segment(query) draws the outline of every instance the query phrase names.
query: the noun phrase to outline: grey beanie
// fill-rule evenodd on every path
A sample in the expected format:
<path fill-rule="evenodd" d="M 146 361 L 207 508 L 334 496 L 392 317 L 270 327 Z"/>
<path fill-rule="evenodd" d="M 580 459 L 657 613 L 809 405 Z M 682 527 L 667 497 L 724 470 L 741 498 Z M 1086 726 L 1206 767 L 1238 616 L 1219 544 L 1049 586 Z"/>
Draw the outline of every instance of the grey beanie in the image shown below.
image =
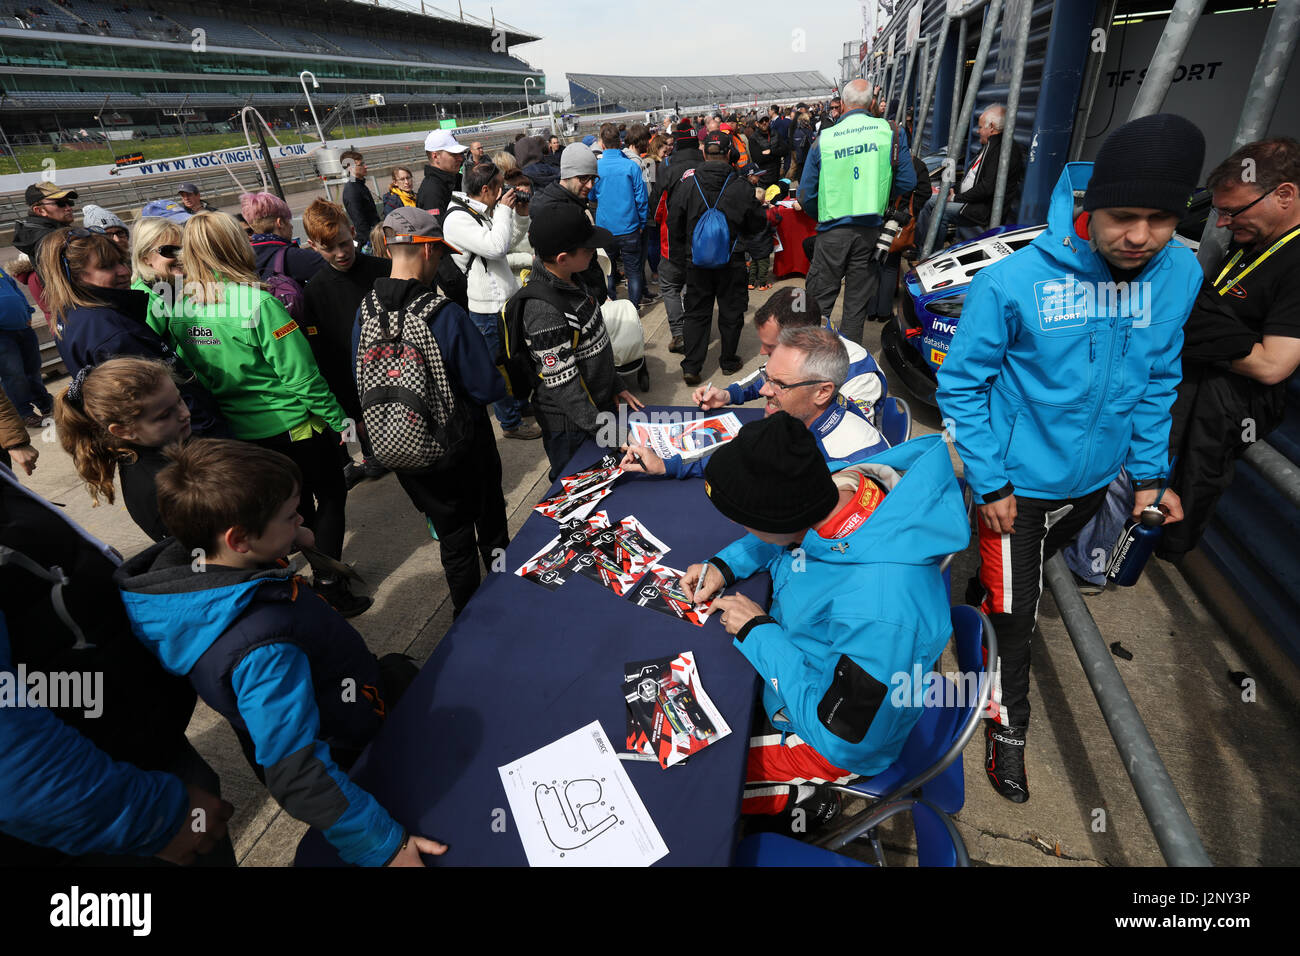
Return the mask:
<path fill-rule="evenodd" d="M 572 143 L 565 147 L 561 155 L 560 170 L 560 179 L 566 179 L 586 175 L 597 175 L 597 161 L 590 148 L 580 143 Z"/>
<path fill-rule="evenodd" d="M 101 206 L 93 204 L 86 204 L 82 211 L 84 225 L 88 228 L 97 227 L 103 229 L 114 227 L 127 228 L 126 223 L 119 217 L 111 211 Z"/>

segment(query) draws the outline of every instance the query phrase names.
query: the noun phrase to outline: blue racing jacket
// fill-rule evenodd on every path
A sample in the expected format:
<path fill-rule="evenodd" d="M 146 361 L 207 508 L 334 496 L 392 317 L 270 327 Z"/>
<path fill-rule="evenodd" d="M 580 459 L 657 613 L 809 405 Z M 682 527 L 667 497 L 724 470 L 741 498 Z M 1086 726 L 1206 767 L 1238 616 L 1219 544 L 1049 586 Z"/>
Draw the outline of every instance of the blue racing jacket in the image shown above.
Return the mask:
<path fill-rule="evenodd" d="M 316 593 L 293 577 L 289 569 L 244 570 L 191 564 L 190 552 L 171 537 L 128 560 L 114 575 L 136 634 L 170 672 L 187 676 L 205 702 L 229 721 L 243 745 L 265 772 L 265 782 L 272 796 L 294 817 L 322 830 L 345 862 L 369 866 L 384 865 L 398 850 L 404 831 L 370 794 L 354 784 L 338 766 L 330 747 L 357 753 L 377 731 L 384 712 L 377 663 L 359 634 Z"/>
<path fill-rule="evenodd" d="M 1117 285 L 1105 260 L 1075 231 L 1074 196 L 1086 189 L 1092 170 L 1091 163 L 1070 163 L 1063 172 L 1053 193 L 1046 231 L 1027 247 L 981 270 L 973 279 L 949 353 L 938 373 L 937 400 L 965 466 L 965 477 L 984 502 L 1011 494 L 1053 500 L 1081 496 L 1108 484 L 1123 466 L 1136 482 L 1167 474 L 1170 413 L 1181 372 L 1182 329 L 1203 279 L 1195 255 L 1176 238 L 1165 245 L 1132 282 Z"/>
<path fill-rule="evenodd" d="M 832 472 L 869 458 L 889 448 L 884 438 L 871 423 L 867 415 L 853 402 L 838 393 L 828 407 L 809 427 L 820 451 Z M 664 459 L 665 476 L 683 479 L 704 477 L 704 466 L 708 455 L 684 461 L 679 455 Z"/>
<path fill-rule="evenodd" d="M 729 584 L 765 569 L 771 574 L 773 593 L 769 615 L 757 617 L 737 634 L 733 644 L 752 663 L 764 682 L 764 706 L 775 727 L 795 733 L 833 764 L 863 775 L 877 774 L 896 759 L 921 712 L 910 695 L 896 693 L 900 676 L 911 674 L 915 664 L 928 671 L 951 637 L 949 598 L 939 566 L 945 556 L 966 547 L 970 537 L 967 516 L 946 444 L 938 434 L 909 441 L 834 475 L 839 488 L 857 488 L 860 475 L 871 475 L 887 490 L 884 498 L 864 522 L 842 538 L 829 539 L 810 529 L 796 548 L 782 548 L 748 534 L 711 558 Z"/>

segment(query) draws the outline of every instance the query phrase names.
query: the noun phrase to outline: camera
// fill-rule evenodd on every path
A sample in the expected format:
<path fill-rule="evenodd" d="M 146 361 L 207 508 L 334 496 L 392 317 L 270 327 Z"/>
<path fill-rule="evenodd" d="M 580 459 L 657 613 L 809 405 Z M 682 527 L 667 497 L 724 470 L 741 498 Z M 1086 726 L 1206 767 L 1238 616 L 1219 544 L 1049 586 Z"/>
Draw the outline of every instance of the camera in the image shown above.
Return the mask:
<path fill-rule="evenodd" d="M 911 217 L 908 213 L 895 210 L 886 210 L 882 215 L 882 222 L 881 229 L 874 252 L 874 257 L 878 262 L 886 259 L 890 253 L 891 246 L 903 226 Z"/>

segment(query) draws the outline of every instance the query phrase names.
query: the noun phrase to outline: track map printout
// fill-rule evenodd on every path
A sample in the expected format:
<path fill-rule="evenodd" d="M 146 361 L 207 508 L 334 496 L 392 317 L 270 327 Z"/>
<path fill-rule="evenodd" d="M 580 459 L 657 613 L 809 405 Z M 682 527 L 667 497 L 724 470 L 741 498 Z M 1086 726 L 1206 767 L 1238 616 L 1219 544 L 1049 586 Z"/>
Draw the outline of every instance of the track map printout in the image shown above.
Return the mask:
<path fill-rule="evenodd" d="M 648 866 L 670 852 L 630 781 L 599 721 L 595 721 L 513 762 L 498 768 L 514 821 L 530 866 L 577 867 L 620 866 Z"/>

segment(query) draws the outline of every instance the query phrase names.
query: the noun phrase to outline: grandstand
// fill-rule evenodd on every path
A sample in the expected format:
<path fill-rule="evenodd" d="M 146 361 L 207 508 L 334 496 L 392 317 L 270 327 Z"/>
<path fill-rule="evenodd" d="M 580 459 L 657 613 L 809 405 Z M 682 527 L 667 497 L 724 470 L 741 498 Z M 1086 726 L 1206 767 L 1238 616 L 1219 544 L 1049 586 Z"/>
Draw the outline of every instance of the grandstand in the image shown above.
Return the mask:
<path fill-rule="evenodd" d="M 832 83 L 820 71 L 712 76 L 622 76 L 599 74 L 566 74 L 574 109 L 602 106 L 607 108 L 629 110 L 653 109 L 676 103 L 682 107 L 796 98 L 822 99 L 831 92 Z"/>
<path fill-rule="evenodd" d="M 203 132 L 223 129 L 240 106 L 255 105 L 274 124 L 295 127 L 309 116 L 298 74 L 310 70 L 320 83 L 311 96 L 321 114 L 362 94 L 384 93 L 383 118 L 412 120 L 513 111 L 525 105 L 525 79 L 536 81 L 528 96 L 534 104 L 545 98 L 545 75 L 509 50 L 540 38 L 506 24 L 390 0 L 381 4 L 348 0 L 237 0 L 232 2 L 155 0 L 0 0 L 0 123 L 12 143 L 103 138 L 106 130 L 132 130 L 136 136 L 176 125 L 175 111 L 183 107 L 188 128 Z"/>

